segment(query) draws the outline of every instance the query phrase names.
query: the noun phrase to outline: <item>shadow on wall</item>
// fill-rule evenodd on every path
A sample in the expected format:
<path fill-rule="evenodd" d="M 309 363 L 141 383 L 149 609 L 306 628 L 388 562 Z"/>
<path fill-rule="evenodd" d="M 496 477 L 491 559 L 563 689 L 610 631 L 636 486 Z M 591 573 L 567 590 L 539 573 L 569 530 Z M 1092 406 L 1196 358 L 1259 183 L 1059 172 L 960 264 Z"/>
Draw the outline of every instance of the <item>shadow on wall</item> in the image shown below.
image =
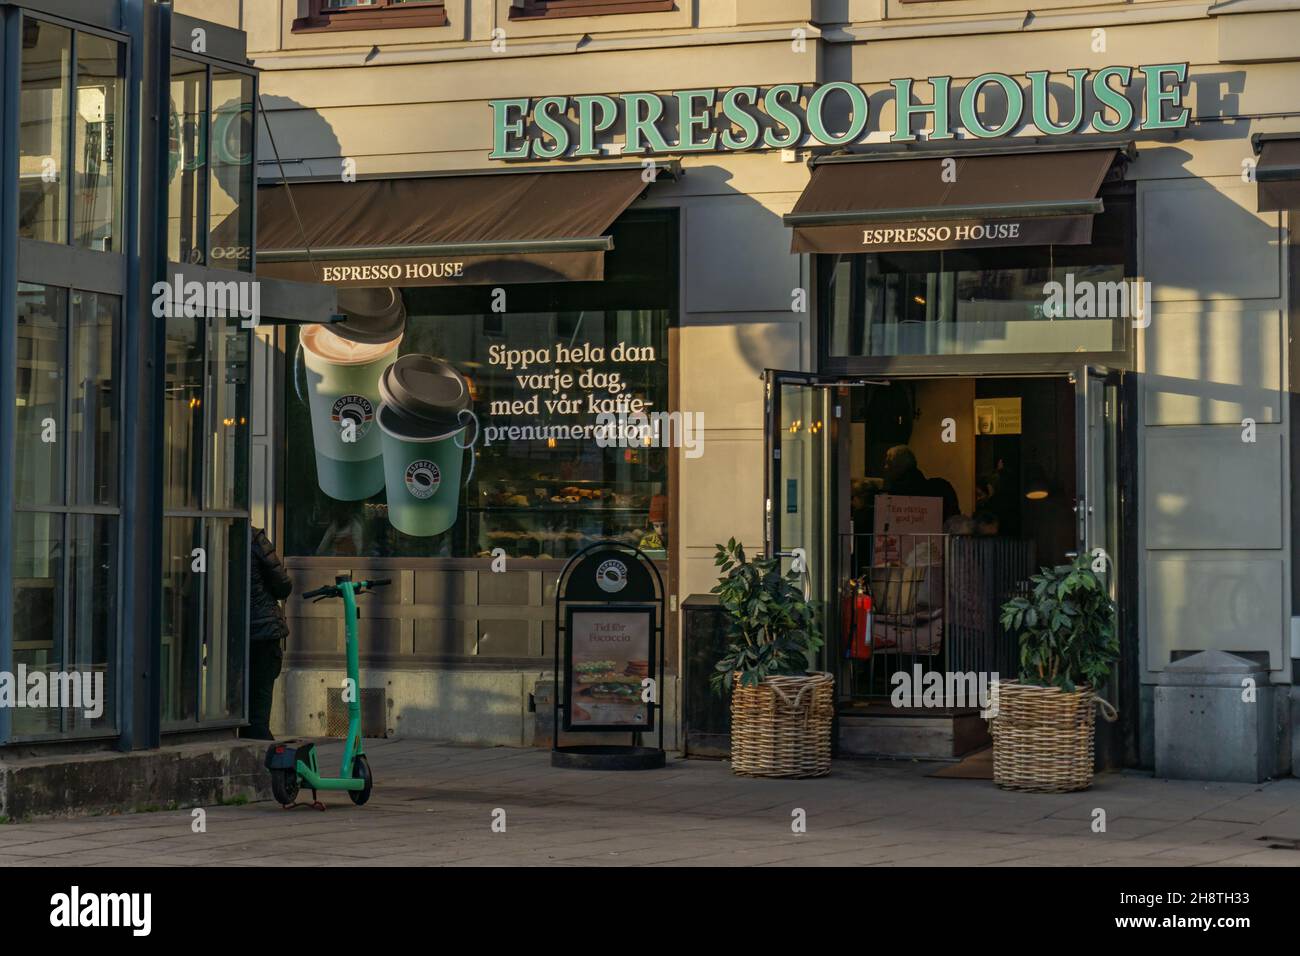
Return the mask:
<path fill-rule="evenodd" d="M 260 97 L 263 121 L 259 124 L 257 132 L 258 179 L 279 181 L 282 167 L 284 176 L 290 180 L 310 176 L 342 176 L 344 159 L 341 145 L 333 129 L 317 111 L 287 97 L 264 94 Z"/>

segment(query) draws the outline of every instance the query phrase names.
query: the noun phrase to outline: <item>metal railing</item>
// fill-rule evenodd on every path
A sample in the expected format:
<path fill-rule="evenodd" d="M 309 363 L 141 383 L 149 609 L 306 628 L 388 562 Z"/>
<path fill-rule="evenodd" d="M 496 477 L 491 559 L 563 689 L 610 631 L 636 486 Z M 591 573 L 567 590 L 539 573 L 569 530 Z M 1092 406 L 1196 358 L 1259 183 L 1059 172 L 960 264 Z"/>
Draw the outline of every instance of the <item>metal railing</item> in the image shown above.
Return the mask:
<path fill-rule="evenodd" d="M 1008 598 L 1023 591 L 1035 566 L 1034 542 L 994 536 L 890 533 L 841 535 L 841 577 L 833 610 L 832 633 L 840 635 L 836 652 L 842 664 L 842 685 L 853 699 L 887 698 L 891 691 L 890 676 L 899 671 L 912 672 L 917 664 L 924 671 L 1014 674 L 1019 670 L 1017 638 L 1000 625 L 1000 608 Z M 863 596 L 870 595 L 869 613 Z"/>

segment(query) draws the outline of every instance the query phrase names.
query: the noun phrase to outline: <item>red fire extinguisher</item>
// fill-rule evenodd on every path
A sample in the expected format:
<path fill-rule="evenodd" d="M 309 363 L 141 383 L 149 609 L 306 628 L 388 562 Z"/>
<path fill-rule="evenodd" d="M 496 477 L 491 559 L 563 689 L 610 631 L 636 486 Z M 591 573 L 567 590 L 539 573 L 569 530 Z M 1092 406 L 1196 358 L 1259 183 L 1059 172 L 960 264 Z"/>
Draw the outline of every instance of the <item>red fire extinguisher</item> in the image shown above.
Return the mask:
<path fill-rule="evenodd" d="M 845 597 L 842 616 L 843 622 L 842 629 L 844 636 L 845 656 L 850 659 L 861 660 L 870 660 L 872 650 L 871 643 L 873 608 L 872 597 L 862 583 L 854 581 Z"/>

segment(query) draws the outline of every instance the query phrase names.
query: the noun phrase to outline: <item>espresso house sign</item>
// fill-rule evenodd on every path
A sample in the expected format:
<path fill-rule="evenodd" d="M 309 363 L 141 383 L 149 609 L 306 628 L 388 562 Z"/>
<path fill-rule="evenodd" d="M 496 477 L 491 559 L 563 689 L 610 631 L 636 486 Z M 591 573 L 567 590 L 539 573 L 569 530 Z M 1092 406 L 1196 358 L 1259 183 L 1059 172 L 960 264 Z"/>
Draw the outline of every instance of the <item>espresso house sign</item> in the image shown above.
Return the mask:
<path fill-rule="evenodd" d="M 817 143 L 840 147 L 861 141 L 870 133 L 871 97 L 860 85 L 839 81 L 817 85 L 781 84 L 766 88 L 739 86 L 728 89 L 692 89 L 660 94 L 647 92 L 500 99 L 489 101 L 493 116 L 492 160 L 527 161 L 605 156 L 614 137 L 623 134 L 622 155 L 635 155 L 790 148 Z M 1027 72 L 1023 80 L 994 71 L 975 77 L 958 90 L 950 76 L 891 80 L 895 110 L 890 142 L 913 142 L 918 138 L 914 126 L 928 119 L 929 141 L 955 140 L 958 127 L 969 137 L 988 139 L 1010 136 L 1030 124 L 1047 137 L 1089 132 L 1110 133 L 1186 128 L 1190 111 L 1181 105 L 1188 63 L 1109 67 L 1093 71 L 1082 67 L 1054 75 L 1045 70 Z"/>

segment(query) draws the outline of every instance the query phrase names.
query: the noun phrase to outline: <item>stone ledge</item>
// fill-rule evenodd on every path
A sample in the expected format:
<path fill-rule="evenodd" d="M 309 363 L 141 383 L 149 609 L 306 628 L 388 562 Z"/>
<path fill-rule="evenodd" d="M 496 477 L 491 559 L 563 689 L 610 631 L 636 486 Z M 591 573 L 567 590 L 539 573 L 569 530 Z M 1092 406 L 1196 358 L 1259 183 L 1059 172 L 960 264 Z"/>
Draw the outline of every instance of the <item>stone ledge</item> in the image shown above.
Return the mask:
<path fill-rule="evenodd" d="M 218 804 L 241 798 L 250 802 L 270 799 L 270 778 L 262 765 L 268 741 L 235 740 L 170 746 L 148 751 L 87 753 L 37 757 L 0 757 L 0 816 L 15 820 Z"/>

